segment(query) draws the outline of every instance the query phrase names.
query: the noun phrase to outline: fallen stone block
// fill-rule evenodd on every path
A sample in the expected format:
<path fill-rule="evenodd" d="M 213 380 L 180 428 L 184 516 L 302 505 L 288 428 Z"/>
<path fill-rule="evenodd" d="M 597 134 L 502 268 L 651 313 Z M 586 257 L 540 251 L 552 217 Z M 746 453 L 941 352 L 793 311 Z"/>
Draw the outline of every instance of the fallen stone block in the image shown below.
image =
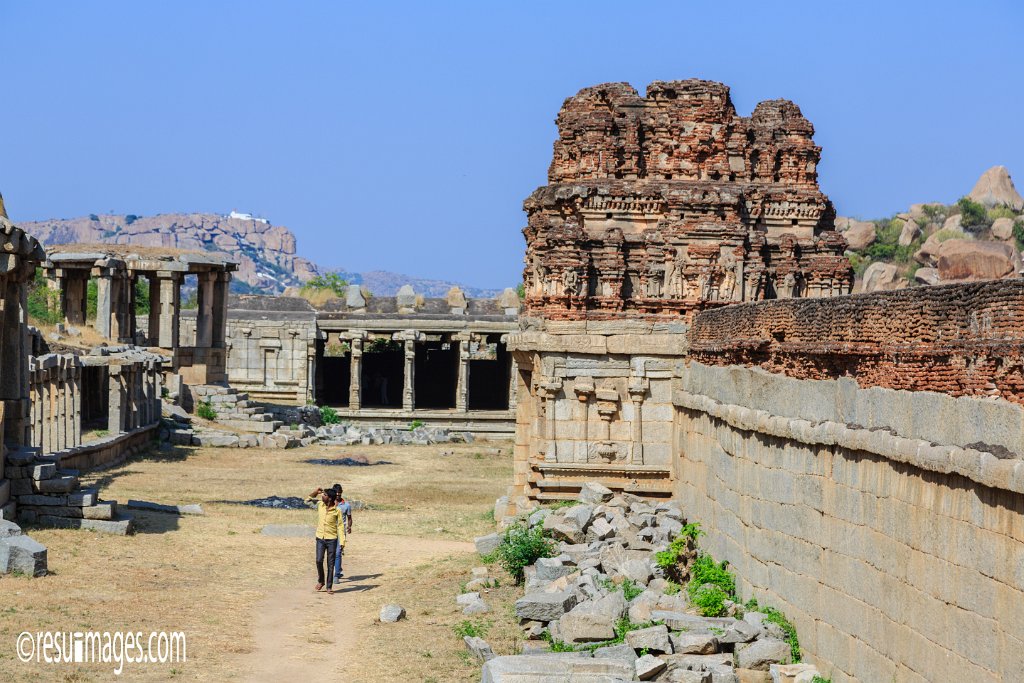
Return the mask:
<path fill-rule="evenodd" d="M 738 668 L 733 670 L 733 674 L 736 683 L 771 683 L 771 677 L 768 671 L 749 669 Z"/>
<path fill-rule="evenodd" d="M 56 495 L 50 496 L 33 494 L 28 495 L 19 496 L 19 501 L 22 506 L 63 506 L 67 504 L 67 496 Z"/>
<path fill-rule="evenodd" d="M 88 488 L 70 492 L 67 496 L 67 501 L 68 505 L 83 507 L 95 505 L 98 500 L 98 489 L 94 488 Z"/>
<path fill-rule="evenodd" d="M 623 661 L 626 665 L 631 665 L 637 660 L 638 656 L 633 648 L 623 642 L 622 644 L 607 646 L 595 649 L 593 656 L 596 658 L 604 658 L 617 659 Z"/>
<path fill-rule="evenodd" d="M 562 559 L 557 558 L 541 558 L 537 560 L 535 565 L 537 569 L 536 578 L 540 581 L 553 581 L 574 571 L 574 566 L 566 565 Z"/>
<path fill-rule="evenodd" d="M 672 654 L 673 650 L 669 635 L 668 628 L 664 625 L 657 626 L 631 631 L 625 634 L 625 642 L 636 650 L 647 650 L 652 653 L 667 654 Z"/>
<path fill-rule="evenodd" d="M 703 655 L 675 654 L 662 657 L 668 662 L 670 668 L 674 669 L 710 672 L 717 667 L 727 667 L 732 668 L 733 664 L 733 655 L 728 653 L 719 653 L 721 654 Z"/>
<path fill-rule="evenodd" d="M 465 636 L 464 639 L 465 644 L 472 657 L 479 663 L 484 663 L 494 658 L 495 654 L 489 644 L 481 638 L 477 637 Z"/>
<path fill-rule="evenodd" d="M 786 642 L 771 638 L 764 638 L 747 644 L 737 646 L 735 652 L 735 663 L 738 668 L 754 669 L 767 672 L 772 663 L 781 664 L 789 663 L 791 655 L 791 648 Z"/>
<path fill-rule="evenodd" d="M 516 616 L 523 619 L 548 622 L 558 619 L 576 605 L 577 599 L 575 593 L 568 591 L 552 593 L 530 593 L 516 601 L 515 606 Z"/>
<path fill-rule="evenodd" d="M 82 517 L 86 519 L 101 520 L 111 520 L 117 515 L 117 503 L 112 501 L 108 502 L 100 501 L 95 505 L 82 508 Z"/>
<path fill-rule="evenodd" d="M 40 515 L 38 521 L 40 525 L 62 528 L 68 528 L 83 529 L 123 536 L 134 533 L 134 519 L 130 515 L 122 514 L 116 518 L 108 520 L 75 518 Z"/>
<path fill-rule="evenodd" d="M 487 613 L 491 611 L 489 606 L 485 601 L 478 597 L 472 601 L 471 601 L 463 607 L 463 615 L 471 615 Z"/>
<path fill-rule="evenodd" d="M 813 683 L 814 678 L 820 676 L 820 672 L 814 665 L 805 663 L 791 664 L 773 664 L 769 665 L 769 673 L 772 683 Z"/>
<path fill-rule="evenodd" d="M 635 666 L 613 659 L 598 659 L 580 656 L 575 653 L 553 653 L 537 655 L 517 655 L 496 657 L 485 663 L 482 672 L 481 683 L 541 683 L 567 681 L 574 683 L 619 683 L 633 679 L 635 675 Z"/>
<path fill-rule="evenodd" d="M 315 537 L 315 527 L 308 525 L 267 524 L 261 530 L 261 534 L 268 536 L 293 538 L 300 537 L 306 537 L 311 538 Z"/>
<path fill-rule="evenodd" d="M 577 499 L 584 503 L 597 504 L 609 501 L 614 495 L 612 491 L 598 482 L 586 482 L 582 487 Z"/>
<path fill-rule="evenodd" d="M 22 535 L 22 531 L 19 525 L 12 521 L 4 519 L 0 519 L 0 538 L 8 538 L 14 536 L 18 536 Z"/>
<path fill-rule="evenodd" d="M 580 603 L 559 619 L 558 625 L 562 640 L 568 643 L 600 642 L 609 640 L 615 637 L 615 626 L 626 610 L 626 604 L 621 592 L 615 592 L 597 600 Z"/>
<path fill-rule="evenodd" d="M 464 606 L 469 604 L 475 600 L 479 600 L 481 595 L 477 592 L 468 592 L 456 596 L 456 603 L 461 606 Z"/>
<path fill-rule="evenodd" d="M 52 478 L 56 473 L 56 464 L 50 463 L 43 464 L 37 464 L 30 467 L 30 476 L 32 479 L 37 481 Z"/>
<path fill-rule="evenodd" d="M 406 617 L 406 611 L 402 606 L 395 604 L 387 604 L 382 607 L 379 614 L 379 620 L 383 623 L 394 623 Z"/>
<path fill-rule="evenodd" d="M 682 633 L 680 634 L 672 634 L 670 638 L 673 648 L 674 654 L 696 654 L 700 655 L 713 654 L 718 653 L 719 642 L 716 637 L 710 634 L 696 634 Z"/>
<path fill-rule="evenodd" d="M 21 573 L 32 577 L 44 576 L 47 572 L 47 550 L 45 546 L 25 535 L 14 535 L 0 539 L 0 573 Z"/>
<path fill-rule="evenodd" d="M 177 505 L 172 505 L 160 504 L 147 501 L 133 500 L 130 499 L 125 506 L 132 509 L 180 515 L 189 515 L 204 516 L 204 512 L 199 504 Z"/>
<path fill-rule="evenodd" d="M 502 537 L 498 532 L 484 536 L 475 538 L 474 541 L 477 551 L 480 556 L 486 556 L 491 554 L 497 549 L 501 542 Z"/>
<path fill-rule="evenodd" d="M 638 658 L 634 664 L 637 678 L 642 681 L 651 680 L 667 668 L 666 662 L 650 654 L 646 654 Z"/>

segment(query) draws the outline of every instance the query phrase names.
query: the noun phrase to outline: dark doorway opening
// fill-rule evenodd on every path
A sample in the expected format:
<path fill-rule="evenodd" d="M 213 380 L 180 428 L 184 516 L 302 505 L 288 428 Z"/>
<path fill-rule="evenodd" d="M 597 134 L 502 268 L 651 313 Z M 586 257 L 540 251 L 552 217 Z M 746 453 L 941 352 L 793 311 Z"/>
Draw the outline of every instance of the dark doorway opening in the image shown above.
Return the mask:
<path fill-rule="evenodd" d="M 457 344 L 448 341 L 429 341 L 416 344 L 415 370 L 414 374 L 415 408 L 450 409 L 455 408 L 459 356 Z"/>
<path fill-rule="evenodd" d="M 80 413 L 81 431 L 84 436 L 89 432 L 102 431 L 108 429 L 109 409 L 109 395 L 108 368 L 103 366 L 84 366 L 82 370 L 81 385 L 81 409 Z"/>
<path fill-rule="evenodd" d="M 469 385 L 468 406 L 469 410 L 507 410 L 509 406 L 509 388 L 511 365 L 511 357 L 504 343 L 500 342 L 498 335 L 489 335 L 486 339 L 486 345 L 481 343 L 476 354 L 471 355 L 469 374 Z"/>
<path fill-rule="evenodd" d="M 320 402 L 325 405 L 340 407 L 349 407 L 349 395 L 351 371 L 351 357 L 349 352 L 341 356 L 323 356 L 318 363 L 321 375 L 321 385 Z"/>
<path fill-rule="evenodd" d="M 402 408 L 402 403 L 404 372 L 404 349 L 402 344 L 389 340 L 372 340 L 365 345 L 362 361 L 361 383 L 362 387 L 362 407 Z"/>

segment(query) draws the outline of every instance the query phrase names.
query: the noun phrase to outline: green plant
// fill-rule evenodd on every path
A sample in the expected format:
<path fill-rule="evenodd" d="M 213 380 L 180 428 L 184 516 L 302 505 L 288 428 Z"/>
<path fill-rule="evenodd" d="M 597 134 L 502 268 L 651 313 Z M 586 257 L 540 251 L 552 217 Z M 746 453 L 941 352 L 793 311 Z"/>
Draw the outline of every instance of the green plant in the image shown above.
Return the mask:
<path fill-rule="evenodd" d="M 682 587 L 681 585 L 671 580 L 667 580 L 667 584 L 664 590 L 665 595 L 676 595 L 681 591 Z"/>
<path fill-rule="evenodd" d="M 462 622 L 453 626 L 453 630 L 458 637 L 485 637 L 491 625 L 490 621 L 483 621 L 473 622 L 469 620 L 463 620 Z"/>
<path fill-rule="evenodd" d="M 988 208 L 987 213 L 988 220 L 993 222 L 1000 218 L 1007 218 L 1014 219 L 1018 216 L 1012 209 L 1004 205 Z"/>
<path fill-rule="evenodd" d="M 1019 219 L 1014 222 L 1013 229 L 1013 236 L 1016 242 L 1018 249 L 1024 249 L 1024 219 Z"/>
<path fill-rule="evenodd" d="M 685 525 L 671 542 L 667 550 L 656 552 L 655 557 L 656 563 L 664 572 L 669 580 L 678 583 L 684 579 L 684 563 L 688 556 L 692 557 L 692 553 L 697 541 L 704 533 L 700 528 L 700 523 L 690 523 Z"/>
<path fill-rule="evenodd" d="M 703 616 L 710 617 L 722 616 L 727 612 L 726 600 L 735 600 L 735 577 L 725 568 L 729 565 L 725 562 L 718 563 L 708 554 L 700 552 L 690 568 L 691 579 L 687 589 L 692 602 L 696 605 Z"/>
<path fill-rule="evenodd" d="M 208 399 L 196 405 L 196 414 L 201 418 L 208 420 L 215 420 L 217 417 L 217 413 Z"/>
<path fill-rule="evenodd" d="M 409 428 L 410 430 L 414 430 L 418 428 L 422 427 L 426 424 L 421 420 L 416 419 L 411 422 Z"/>
<path fill-rule="evenodd" d="M 198 294 L 197 290 L 193 290 L 181 301 L 181 309 L 187 310 L 198 309 Z"/>
<path fill-rule="evenodd" d="M 957 203 L 961 217 L 961 225 L 963 229 L 972 232 L 978 232 L 989 227 L 991 223 L 988 217 L 988 213 L 983 205 L 966 197 L 962 197 Z"/>
<path fill-rule="evenodd" d="M 764 622 L 776 624 L 783 631 L 785 635 L 784 641 L 791 647 L 791 658 L 794 663 L 800 662 L 802 655 L 797 633 L 796 628 L 781 611 L 773 607 L 765 606 L 759 606 L 758 602 L 756 598 L 752 598 L 743 606 L 749 611 L 757 611 L 765 615 Z"/>
<path fill-rule="evenodd" d="M 513 578 L 518 586 L 525 581 L 525 567 L 534 564 L 539 558 L 552 557 L 557 554 L 556 547 L 553 541 L 545 536 L 542 527 L 531 528 L 520 522 L 507 528 L 496 551 L 498 561 L 502 566 Z"/>
<path fill-rule="evenodd" d="M 341 421 L 339 416 L 336 410 L 329 406 L 321 406 L 319 410 L 322 423 L 326 425 L 337 424 Z"/>
<path fill-rule="evenodd" d="M 378 353 L 399 351 L 401 347 L 397 341 L 391 339 L 375 338 L 364 343 L 364 353 Z"/>
<path fill-rule="evenodd" d="M 524 283 L 521 282 L 517 285 L 516 290 L 517 294 L 520 300 L 524 300 L 526 296 L 525 287 Z"/>
<path fill-rule="evenodd" d="M 831 683 L 831 679 L 827 679 L 821 676 L 817 675 L 815 676 L 814 676 L 811 683 Z"/>
<path fill-rule="evenodd" d="M 941 217 L 945 217 L 947 213 L 947 210 L 945 206 L 936 204 L 935 205 L 929 204 L 922 207 L 923 214 L 932 222 L 936 222 Z"/>
<path fill-rule="evenodd" d="M 726 600 L 730 598 L 718 585 L 708 584 L 697 587 L 691 594 L 691 601 L 698 609 L 701 615 L 707 617 L 719 617 L 727 614 Z"/>
<path fill-rule="evenodd" d="M 951 229 L 939 229 L 933 236 L 934 240 L 940 243 L 950 239 L 964 238 L 964 236 L 962 232 Z"/>
<path fill-rule="evenodd" d="M 61 296 L 59 291 L 51 288 L 41 268 L 37 268 L 33 279 L 28 288 L 27 303 L 27 311 L 30 318 L 34 321 L 44 324 L 56 324 L 62 322 L 64 318 L 61 305 Z"/>
<path fill-rule="evenodd" d="M 150 296 L 150 290 L 148 282 L 145 283 L 141 280 L 136 280 L 134 287 L 135 293 L 135 311 L 136 315 L 148 315 L 151 309 Z"/>
<path fill-rule="evenodd" d="M 306 294 L 316 291 L 329 291 L 340 297 L 344 296 L 348 283 L 337 273 L 327 273 L 323 275 L 318 275 L 305 283 L 301 288 L 299 293 Z"/>
<path fill-rule="evenodd" d="M 565 500 L 563 501 L 558 501 L 547 507 L 552 510 L 556 510 L 573 507 L 582 503 L 577 500 Z"/>

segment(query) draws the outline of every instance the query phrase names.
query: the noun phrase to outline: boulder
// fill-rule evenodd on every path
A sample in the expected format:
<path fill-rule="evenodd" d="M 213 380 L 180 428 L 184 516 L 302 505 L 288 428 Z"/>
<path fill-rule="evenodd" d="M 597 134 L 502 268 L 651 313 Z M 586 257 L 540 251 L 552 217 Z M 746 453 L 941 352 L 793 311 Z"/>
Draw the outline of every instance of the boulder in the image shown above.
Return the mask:
<path fill-rule="evenodd" d="M 799 663 L 797 664 L 771 664 L 769 668 L 769 673 L 772 683 L 813 683 L 815 677 L 820 677 L 820 672 L 814 665 L 805 663 Z"/>
<path fill-rule="evenodd" d="M 969 194 L 969 198 L 988 207 L 1003 205 L 1007 206 L 1016 211 L 1024 211 L 1024 199 L 1015 188 L 1008 170 L 1005 166 L 999 165 L 986 170 L 979 179 Z"/>
<path fill-rule="evenodd" d="M 352 309 L 362 309 L 366 307 L 366 301 L 358 285 L 349 285 L 345 291 L 345 299 L 346 307 Z"/>
<path fill-rule="evenodd" d="M 8 538 L 14 536 L 18 536 L 22 535 L 22 531 L 18 524 L 10 520 L 0 519 L 0 538 Z"/>
<path fill-rule="evenodd" d="M 625 635 L 625 642 L 636 650 L 641 650 L 645 649 L 651 652 L 662 654 L 672 654 L 673 650 L 669 635 L 668 629 L 664 624 L 652 627 L 630 631 Z"/>
<path fill-rule="evenodd" d="M 847 218 L 836 218 L 836 226 L 847 240 L 850 250 L 857 251 L 862 251 L 872 244 L 876 239 L 876 227 L 874 223 L 869 221 L 863 221 Z"/>
<path fill-rule="evenodd" d="M 491 611 L 489 605 L 483 600 L 478 597 L 474 600 L 470 601 L 464 606 L 462 611 L 464 615 L 471 615 L 487 613 Z"/>
<path fill-rule="evenodd" d="M 461 606 L 464 606 L 469 604 L 476 600 L 480 600 L 480 594 L 477 592 L 468 592 L 456 596 L 456 603 Z"/>
<path fill-rule="evenodd" d="M 907 220 L 904 224 L 898 239 L 898 244 L 901 246 L 909 246 L 913 241 L 921 233 L 921 229 L 918 223 L 914 220 Z"/>
<path fill-rule="evenodd" d="M 623 642 L 622 644 L 602 647 L 596 649 L 592 655 L 596 658 L 609 658 L 618 659 L 630 665 L 637 660 L 638 656 L 633 648 Z"/>
<path fill-rule="evenodd" d="M 406 284 L 399 288 L 396 297 L 396 304 L 400 312 L 404 309 L 415 309 L 417 301 L 417 297 L 411 285 Z"/>
<path fill-rule="evenodd" d="M 737 683 L 771 683 L 771 677 L 769 671 L 741 668 L 734 669 Z"/>
<path fill-rule="evenodd" d="M 635 679 L 635 666 L 613 658 L 601 658 L 581 657 L 574 653 L 554 653 L 538 655 L 519 655 L 495 657 L 484 664 L 480 683 L 543 683 L 547 681 L 573 681 L 573 683 L 617 683 Z"/>
<path fill-rule="evenodd" d="M 536 568 L 536 578 L 540 581 L 553 581 L 569 574 L 574 571 L 574 567 L 566 564 L 562 558 L 557 557 L 555 558 L 539 558 L 535 564 Z"/>
<path fill-rule="evenodd" d="M 737 645 L 735 652 L 735 663 L 737 668 L 768 671 L 771 663 L 782 664 L 789 663 L 791 656 L 791 648 L 786 642 L 772 638 L 764 638 L 747 644 Z"/>
<path fill-rule="evenodd" d="M 613 496 L 613 492 L 608 488 L 597 482 L 586 482 L 581 488 L 578 500 L 584 503 L 597 504 L 609 501 Z"/>
<path fill-rule="evenodd" d="M 906 281 L 900 274 L 900 269 L 897 265 L 881 262 L 874 262 L 869 265 L 863 274 L 862 287 L 862 292 L 887 291 L 902 289 L 907 285 Z"/>
<path fill-rule="evenodd" d="M 1006 217 L 995 219 L 990 229 L 993 236 L 994 237 L 999 240 L 1010 240 L 1013 236 L 1014 219 Z"/>
<path fill-rule="evenodd" d="M 651 680 L 667 668 L 667 663 L 650 654 L 647 654 L 638 658 L 634 664 L 637 678 L 642 681 Z"/>
<path fill-rule="evenodd" d="M 570 591 L 551 593 L 529 593 L 515 602 L 515 613 L 518 618 L 547 622 L 557 620 L 577 604 L 577 595 Z"/>
<path fill-rule="evenodd" d="M 395 604 L 389 604 L 382 607 L 379 614 L 379 620 L 383 623 L 394 623 L 406 617 L 406 611 L 402 606 Z"/>
<path fill-rule="evenodd" d="M 935 285 L 940 282 L 938 270 L 936 268 L 928 267 L 919 267 L 914 274 L 914 279 L 919 283 L 927 285 Z"/>
<path fill-rule="evenodd" d="M 941 243 L 938 252 L 938 267 L 939 277 L 942 281 L 975 280 L 997 279 L 1014 275 L 1014 247 L 1000 242 L 984 242 L 972 240 L 950 239 Z"/>

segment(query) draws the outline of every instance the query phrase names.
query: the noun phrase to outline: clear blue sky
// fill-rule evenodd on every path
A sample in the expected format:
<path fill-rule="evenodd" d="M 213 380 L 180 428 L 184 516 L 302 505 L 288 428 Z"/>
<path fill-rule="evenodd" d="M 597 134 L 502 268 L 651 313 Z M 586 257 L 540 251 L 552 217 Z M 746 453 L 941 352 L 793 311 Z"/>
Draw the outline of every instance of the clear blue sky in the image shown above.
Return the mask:
<path fill-rule="evenodd" d="M 870 217 L 893 213 L 916 201 L 954 201 L 991 165 L 1007 164 L 1024 192 L 1024 11 L 1014 2 L 568 2 L 362 3 L 322 2 L 1 2 L 0 186 L 15 221 L 108 212 L 147 214 L 177 211 L 251 211 L 294 229 L 301 253 L 325 265 L 357 270 L 384 269 L 490 287 L 513 285 L 521 274 L 523 199 L 545 181 L 559 104 L 582 87 L 608 81 L 629 81 L 642 92 L 649 81 L 699 77 L 726 82 L 742 115 L 764 98 L 792 98 L 817 128 L 822 186 L 841 214 Z"/>

